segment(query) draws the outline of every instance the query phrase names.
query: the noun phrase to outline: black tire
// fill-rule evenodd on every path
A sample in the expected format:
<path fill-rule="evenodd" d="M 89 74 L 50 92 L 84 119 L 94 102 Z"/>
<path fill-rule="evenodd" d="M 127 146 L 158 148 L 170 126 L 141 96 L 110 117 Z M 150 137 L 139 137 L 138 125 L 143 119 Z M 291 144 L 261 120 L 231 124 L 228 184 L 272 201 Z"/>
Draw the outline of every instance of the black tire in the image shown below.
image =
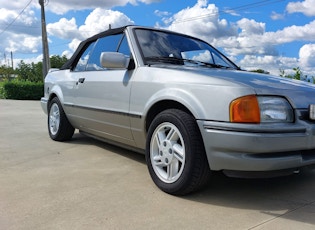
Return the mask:
<path fill-rule="evenodd" d="M 56 96 L 55 98 L 54 98 L 50 101 L 48 109 L 48 130 L 50 138 L 56 141 L 66 141 L 71 139 L 73 135 L 75 130 L 68 120 L 59 100 Z"/>
<path fill-rule="evenodd" d="M 174 195 L 184 195 L 199 190 L 207 184 L 210 176 L 210 168 L 206 156 L 203 141 L 199 129 L 193 116 L 183 111 L 176 109 L 169 109 L 158 114 L 152 122 L 149 128 L 146 144 L 146 162 L 152 179 L 157 186 L 164 192 Z"/>

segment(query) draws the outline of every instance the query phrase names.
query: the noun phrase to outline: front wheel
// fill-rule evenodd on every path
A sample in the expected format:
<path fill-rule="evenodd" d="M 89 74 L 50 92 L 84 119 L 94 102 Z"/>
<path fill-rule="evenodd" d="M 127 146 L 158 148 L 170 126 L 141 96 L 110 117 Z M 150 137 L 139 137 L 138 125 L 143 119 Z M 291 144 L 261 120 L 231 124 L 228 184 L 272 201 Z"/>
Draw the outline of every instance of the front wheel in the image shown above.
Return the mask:
<path fill-rule="evenodd" d="M 74 129 L 68 120 L 64 111 L 58 98 L 55 97 L 50 101 L 48 111 L 48 129 L 51 139 L 58 141 L 65 141 L 71 139 L 74 133 Z"/>
<path fill-rule="evenodd" d="M 158 114 L 151 124 L 148 133 L 146 148 L 146 160 L 151 177 L 157 186 L 162 190 L 167 193 L 175 195 L 184 195 L 202 188 L 208 181 L 210 174 L 208 163 L 206 157 L 202 138 L 197 125 L 193 116 L 180 110 L 174 109 L 169 109 Z"/>

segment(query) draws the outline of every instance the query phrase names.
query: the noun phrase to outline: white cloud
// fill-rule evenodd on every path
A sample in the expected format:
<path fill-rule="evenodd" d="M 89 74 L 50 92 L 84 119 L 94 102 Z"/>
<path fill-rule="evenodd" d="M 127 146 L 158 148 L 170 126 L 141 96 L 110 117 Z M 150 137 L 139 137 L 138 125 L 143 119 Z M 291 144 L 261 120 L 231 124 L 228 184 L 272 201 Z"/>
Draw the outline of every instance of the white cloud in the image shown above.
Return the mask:
<path fill-rule="evenodd" d="M 280 73 L 280 69 L 286 71 L 284 72 L 289 72 L 293 70 L 291 68 L 299 66 L 299 62 L 297 58 L 293 58 L 277 56 L 272 56 L 264 55 L 266 56 L 252 55 L 245 55 L 244 57 L 239 63 L 242 68 L 248 70 L 253 70 L 262 69 L 269 72 L 274 75 L 279 75 Z"/>
<path fill-rule="evenodd" d="M 287 27 L 282 30 L 281 30 L 274 32 L 269 32 L 265 33 L 264 37 L 264 41 L 275 44 L 280 44 L 287 43 L 295 41 L 315 41 L 315 20 L 303 26 L 295 26 L 295 25 Z"/>
<path fill-rule="evenodd" d="M 128 3 L 130 1 L 128 0 L 106 0 L 108 1 L 98 0 L 89 1 L 81 0 L 66 0 L 68 1 L 60 0 L 56 0 L 54 1 L 50 1 L 48 5 L 47 4 L 46 9 L 51 11 L 54 13 L 62 15 L 63 14 L 69 11 L 75 11 L 87 9 L 91 9 L 95 8 L 100 7 L 107 9 L 109 9 L 114 6 L 122 6 Z"/>
<path fill-rule="evenodd" d="M 155 10 L 154 13 L 156 15 L 159 17 L 163 17 L 168 16 L 172 13 L 165 11 L 163 11 Z"/>
<path fill-rule="evenodd" d="M 303 46 L 300 50 L 299 55 L 299 59 L 297 58 L 291 57 L 273 56 L 245 55 L 243 59 L 239 61 L 239 65 L 244 69 L 249 70 L 253 70 L 262 69 L 269 72 L 274 75 L 280 75 L 280 69 L 285 71 L 286 74 L 294 74 L 293 68 L 300 67 L 302 71 L 303 75 L 314 76 L 315 56 L 315 44 L 308 44 Z"/>
<path fill-rule="evenodd" d="M 0 46 L 0 50 L 7 53 L 11 51 L 18 54 L 23 54 L 40 53 L 42 44 L 41 39 L 41 21 L 35 15 L 34 9 L 39 9 L 38 1 L 33 1 L 30 6 L 25 8 L 27 2 L 19 1 L 8 1 L 0 0 L 1 7 L 0 10 L 0 37 L 1 41 Z M 110 23 L 113 28 L 129 24 L 134 24 L 134 22 L 125 15 L 120 12 L 98 8 L 95 8 L 88 16 L 83 25 L 77 25 L 77 22 L 75 18 L 68 19 L 64 18 L 59 19 L 57 22 L 47 24 L 48 35 L 62 39 L 71 40 L 69 47 L 70 51 L 64 51 L 70 53 L 76 48 L 80 41 L 97 33 L 108 29 Z M 70 10 L 70 6 L 76 9 L 90 8 L 94 6 L 105 5 L 112 6 L 122 4 L 127 4 L 129 0 L 95 1 L 72 1 L 74 0 L 66 1 L 57 0 L 55 1 L 50 1 L 46 7 L 46 11 L 50 7 L 61 10 L 60 12 L 64 12 Z M 147 3 L 154 2 L 149 0 L 147 1 L 142 1 L 140 2 Z M 57 44 L 50 43 L 50 48 Z M 132 1 L 135 4 L 140 1 Z M 19 14 L 24 10 L 23 13 Z"/>
<path fill-rule="evenodd" d="M 302 13 L 306 15 L 307 16 L 315 16 L 315 0 L 304 0 L 306 1 L 292 2 L 288 3 L 286 9 L 288 13 Z"/>
<path fill-rule="evenodd" d="M 22 14 L 18 15 L 25 6 L 25 1 L 24 3 L 18 2 L 14 2 L 11 5 L 9 1 L 4 1 L 0 0 L 1 5 L 0 14 L 0 50 L 6 52 L 33 53 L 39 50 L 41 45 L 40 40 L 41 33 L 40 24 L 40 20 L 37 19 L 33 10 L 29 7 L 24 10 Z"/>
<path fill-rule="evenodd" d="M 47 26 L 48 33 L 53 36 L 64 39 L 72 39 L 68 46 L 70 50 L 64 52 L 65 55 L 69 56 L 78 46 L 81 41 L 98 33 L 107 30 L 110 24 L 112 28 L 115 28 L 127 25 L 134 24 L 134 22 L 121 12 L 117 11 L 108 10 L 99 8 L 96 8 L 88 15 L 83 25 L 79 26 L 77 24 L 75 18 L 69 20 L 65 18 L 61 18 L 58 22 L 49 24 Z"/>
<path fill-rule="evenodd" d="M 233 16 L 242 16 L 234 10 L 227 9 L 223 11 L 225 12 L 223 13 L 229 14 Z"/>
<path fill-rule="evenodd" d="M 72 39 L 75 37 L 76 37 L 80 36 L 78 32 L 79 32 L 76 23 L 76 19 L 74 18 L 70 18 L 72 19 L 68 20 L 65 18 L 61 18 L 58 22 L 52 23 L 47 24 L 47 31 L 49 35 L 51 35 L 64 39 Z"/>
<path fill-rule="evenodd" d="M 86 38 L 91 36 L 95 34 L 108 29 L 110 24 L 112 28 L 122 27 L 121 26 L 133 24 L 135 23 L 124 14 L 118 11 L 107 10 L 99 8 L 98 8 L 94 10 L 88 15 L 88 16 L 85 21 L 85 24 L 79 27 L 79 30 L 82 35 Z"/>
<path fill-rule="evenodd" d="M 161 0 L 138 0 L 141 2 L 147 4 L 159 2 L 161 2 Z M 130 2 L 132 2 L 131 0 Z M 134 0 L 134 1 L 135 1 L 136 0 Z"/>
<path fill-rule="evenodd" d="M 205 52 L 201 53 L 196 56 L 194 56 L 190 59 L 197 61 L 206 62 L 210 62 L 212 59 L 211 54 L 207 49 Z"/>
<path fill-rule="evenodd" d="M 275 32 L 266 32 L 266 27 L 265 23 L 254 21 L 256 20 L 244 18 L 233 24 L 227 22 L 227 20 L 219 18 L 219 9 L 213 4 L 207 4 L 207 1 L 203 0 L 199 0 L 193 7 L 189 7 L 178 12 L 168 19 L 169 25 L 164 26 L 172 30 L 196 36 L 211 43 L 216 46 L 223 48 L 229 56 L 244 55 L 278 55 L 276 45 L 288 43 L 295 41 L 311 41 L 315 40 L 315 21 L 309 23 L 303 26 L 291 26 Z"/>
<path fill-rule="evenodd" d="M 106 9 L 110 9 L 116 6 L 123 6 L 129 3 L 133 5 L 137 5 L 139 1 L 140 2 L 143 3 L 148 4 L 161 1 L 162 0 L 105 0 L 107 1 L 101 0 L 95 0 L 91 1 L 81 0 L 53 0 L 55 1 L 50 1 L 48 5 L 47 4 L 46 9 L 51 11 L 54 13 L 61 15 L 69 11 L 75 11 L 89 9 L 101 8 Z"/>
<path fill-rule="evenodd" d="M 235 56 L 244 54 L 247 55 L 254 55 L 258 54 L 263 55 L 278 55 L 277 49 L 277 45 L 279 45 L 296 41 L 315 41 L 315 20 L 303 26 L 292 26 L 273 32 L 266 32 L 265 27 L 263 23 L 258 23 L 253 20 L 243 19 L 237 22 L 238 27 L 241 31 L 238 35 L 226 38 L 215 39 L 213 43 L 215 45 L 224 48 L 225 52 L 229 55 Z"/>
<path fill-rule="evenodd" d="M 236 60 L 237 64 L 246 69 L 263 69 L 279 76 L 279 69 L 290 70 L 294 67 L 310 65 L 310 61 L 314 59 L 310 52 L 315 53 L 313 49 L 307 53 L 305 50 L 310 49 L 309 45 L 300 50 L 300 59 L 297 58 L 285 57 L 280 56 L 276 46 L 297 41 L 315 41 L 315 20 L 305 25 L 299 26 L 289 26 L 277 31 L 266 31 L 266 23 L 256 21 L 253 19 L 244 18 L 234 23 L 230 23 L 226 20 L 219 17 L 219 10 L 214 4 L 210 4 L 205 0 L 199 0 L 194 6 L 185 8 L 172 16 L 164 19 L 166 28 L 198 37 L 224 50 L 224 52 L 231 60 Z M 273 12 L 272 16 L 274 20 L 282 19 L 282 15 Z M 313 73 L 315 63 L 312 63 L 313 67 Z"/>
<path fill-rule="evenodd" d="M 41 62 L 43 58 L 42 57 L 44 56 L 40 55 L 35 57 L 29 58 L 22 58 L 24 59 L 18 58 L 14 58 L 14 54 L 13 56 L 13 67 L 16 68 L 17 68 L 21 61 L 22 61 L 27 64 L 36 63 Z M 0 60 L 0 65 L 12 66 L 11 65 L 11 60 L 8 59 L 10 58 L 7 54 L 7 60 Z"/>
<path fill-rule="evenodd" d="M 200 38 L 223 50 L 232 60 L 236 60 L 243 68 L 257 69 L 261 68 L 278 75 L 280 68 L 285 70 L 299 66 L 314 74 L 315 59 L 314 55 L 315 51 L 314 45 L 315 39 L 315 19 L 307 24 L 298 26 L 289 26 L 277 31 L 265 31 L 269 26 L 262 22 L 249 18 L 243 18 L 235 22 L 230 22 L 221 16 L 231 14 L 235 16 L 240 16 L 231 11 L 225 11 L 221 14 L 222 10 L 205 0 L 198 0 L 194 6 L 185 8 L 172 15 L 168 12 L 156 10 L 154 14 L 160 17 L 164 24 L 157 26 L 192 35 Z M 127 4 L 137 5 L 141 3 L 148 4 L 162 0 L 110 0 L 106 1 L 100 0 L 89 1 L 79 0 L 55 0 L 49 2 L 45 9 L 60 15 L 70 11 L 77 11 L 85 9 L 93 9 L 83 24 L 78 24 L 79 19 L 71 18 L 62 18 L 55 22 L 47 25 L 48 32 L 53 42 L 55 37 L 69 41 L 68 50 L 62 52 L 69 58 L 82 40 L 108 28 L 110 23 L 112 28 L 135 23 L 120 11 L 109 10 L 116 6 L 123 6 Z M 36 17 L 34 10 L 40 8 L 37 0 L 32 3 L 1 36 L 1 32 L 7 25 L 13 21 L 29 1 L 16 1 L 0 0 L 0 52 L 36 53 L 41 52 L 41 34 L 40 19 Z M 315 16 L 315 0 L 300 1 L 287 3 L 286 13 L 302 13 L 309 16 Z M 276 46 L 296 41 L 311 43 L 300 47 L 299 58 L 280 57 Z M 270 16 L 273 20 L 283 19 L 284 15 L 272 12 Z M 51 43 L 50 48 L 57 44 Z"/>
<path fill-rule="evenodd" d="M 222 37 L 237 36 L 237 31 L 235 25 L 229 25 L 226 19 L 219 20 L 219 9 L 213 4 L 207 4 L 207 0 L 199 0 L 193 7 L 189 7 L 180 11 L 171 17 L 163 21 L 169 24 L 164 27 L 171 30 L 185 33 L 190 35 L 194 35 L 207 41 L 211 42 L 215 39 Z"/>
<path fill-rule="evenodd" d="M 12 10 L 8 10 L 4 8 L 0 8 L 0 35 L 8 37 L 7 33 L 8 34 L 13 33 L 17 33 L 21 34 L 22 33 L 28 35 L 32 35 L 32 36 L 41 34 L 40 33 L 40 20 L 37 19 L 34 15 L 34 11 L 30 9 L 26 9 L 23 13 L 24 14 L 19 15 L 16 11 Z"/>
<path fill-rule="evenodd" d="M 4 9 L 12 11 L 18 11 L 20 12 L 26 5 L 29 1 L 29 0 L 12 1 L 4 0 L 0 0 L 1 9 Z M 39 7 L 38 1 L 33 1 L 33 2 L 29 4 L 33 7 Z"/>
<path fill-rule="evenodd" d="M 82 40 L 77 39 L 73 39 L 69 44 L 68 47 L 73 51 L 75 51 L 79 45 Z"/>
<path fill-rule="evenodd" d="M 11 52 L 26 53 L 36 53 L 39 51 L 41 44 L 41 37 L 35 37 L 20 35 L 14 35 L 12 34 L 9 40 L 8 38 L 5 43 L 6 47 L 4 50 L 7 52 Z"/>
<path fill-rule="evenodd" d="M 241 34 L 240 32 L 239 36 L 243 36 L 258 35 L 262 35 L 265 31 L 265 23 L 257 22 L 255 20 L 251 19 L 243 18 L 237 22 L 238 27 L 241 29 Z"/>
<path fill-rule="evenodd" d="M 307 44 L 303 46 L 302 46 L 299 52 L 300 63 L 302 68 L 306 68 L 313 67 L 315 66 L 315 44 Z"/>
<path fill-rule="evenodd" d="M 272 11 L 271 16 L 270 16 L 272 20 L 281 20 L 285 18 L 285 16 L 286 15 L 277 13 L 274 11 Z"/>

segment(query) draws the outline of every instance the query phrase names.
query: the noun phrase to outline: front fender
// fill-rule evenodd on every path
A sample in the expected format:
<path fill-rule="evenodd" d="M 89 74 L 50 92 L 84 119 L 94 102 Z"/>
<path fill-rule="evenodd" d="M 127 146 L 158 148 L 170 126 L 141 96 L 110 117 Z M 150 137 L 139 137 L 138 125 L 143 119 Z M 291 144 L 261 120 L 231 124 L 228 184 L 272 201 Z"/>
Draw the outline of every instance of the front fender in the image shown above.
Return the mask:
<path fill-rule="evenodd" d="M 59 97 L 58 98 L 62 104 L 64 103 L 64 99 L 62 91 L 59 86 L 52 86 L 51 84 L 47 83 L 45 83 L 44 88 L 44 97 L 41 98 L 41 105 L 42 109 L 46 115 L 47 113 L 48 115 L 49 104 L 51 100 L 55 97 Z"/>
<path fill-rule="evenodd" d="M 148 112 L 152 107 L 155 104 L 161 101 L 169 100 L 178 102 L 184 106 L 192 113 L 195 118 L 204 117 L 206 112 L 204 108 L 198 99 L 192 94 L 182 89 L 176 88 L 164 88 L 157 92 L 152 95 L 148 100 L 144 107 L 143 116 L 145 117 Z"/>
<path fill-rule="evenodd" d="M 54 85 L 50 91 L 49 100 L 50 101 L 53 97 L 57 96 L 59 100 L 62 103 L 60 104 L 64 104 L 64 96 L 62 91 L 59 85 Z"/>
<path fill-rule="evenodd" d="M 73 105 L 75 89 L 75 85 L 76 79 L 74 79 L 69 70 L 64 70 L 66 71 L 57 71 L 49 72 L 45 79 L 45 87 L 44 91 L 45 93 L 45 97 L 48 101 L 49 102 L 53 97 L 57 96 L 59 100 L 63 106 L 64 110 L 68 110 L 67 109 L 64 105 L 69 105 L 66 107 L 71 107 L 71 105 Z"/>

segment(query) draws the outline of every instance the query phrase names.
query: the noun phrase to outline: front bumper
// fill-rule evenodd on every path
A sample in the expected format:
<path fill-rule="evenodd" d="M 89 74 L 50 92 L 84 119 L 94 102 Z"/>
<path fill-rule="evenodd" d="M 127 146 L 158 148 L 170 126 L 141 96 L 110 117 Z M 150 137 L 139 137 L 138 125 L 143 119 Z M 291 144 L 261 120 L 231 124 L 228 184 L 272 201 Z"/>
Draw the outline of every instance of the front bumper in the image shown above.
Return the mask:
<path fill-rule="evenodd" d="M 237 124 L 221 122 L 204 121 L 200 120 L 197 122 L 202 135 L 209 164 L 211 170 L 224 170 L 253 172 L 274 171 L 288 169 L 296 169 L 315 164 L 315 124 L 307 121 L 299 121 L 294 124 L 274 124 L 270 125 L 244 124 Z"/>
<path fill-rule="evenodd" d="M 41 101 L 41 106 L 43 111 L 44 111 L 45 114 L 48 114 L 48 106 L 47 108 L 48 103 L 48 99 L 47 99 L 43 97 L 42 96 L 40 103 Z"/>

